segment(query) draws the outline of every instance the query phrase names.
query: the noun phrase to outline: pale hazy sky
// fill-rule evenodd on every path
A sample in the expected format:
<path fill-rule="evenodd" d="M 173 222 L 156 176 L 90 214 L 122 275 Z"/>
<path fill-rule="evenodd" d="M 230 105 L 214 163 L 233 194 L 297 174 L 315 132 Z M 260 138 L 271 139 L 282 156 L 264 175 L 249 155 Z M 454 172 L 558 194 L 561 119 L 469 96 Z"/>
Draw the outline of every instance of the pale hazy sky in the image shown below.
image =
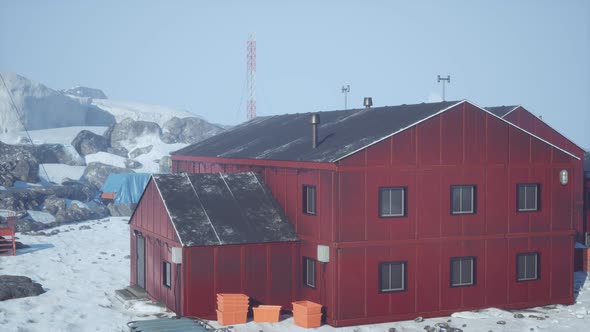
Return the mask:
<path fill-rule="evenodd" d="M 344 97 L 340 90 L 343 84 L 350 84 L 349 106 L 360 107 L 364 96 L 372 96 L 375 106 L 416 103 L 437 99 L 442 92 L 435 76 L 451 74 L 451 84 L 447 86 L 447 100 L 467 99 L 481 106 L 521 104 L 583 147 L 590 148 L 590 0 L 538 1 L 289 1 L 184 1 L 0 1 L 0 71 L 17 73 L 57 89 L 80 85 L 100 88 L 112 99 L 132 100 L 186 109 L 217 123 L 236 124 L 246 119 L 246 41 L 250 33 L 255 33 L 257 40 L 257 91 L 258 115 L 265 115 L 339 109 L 344 108 Z"/>

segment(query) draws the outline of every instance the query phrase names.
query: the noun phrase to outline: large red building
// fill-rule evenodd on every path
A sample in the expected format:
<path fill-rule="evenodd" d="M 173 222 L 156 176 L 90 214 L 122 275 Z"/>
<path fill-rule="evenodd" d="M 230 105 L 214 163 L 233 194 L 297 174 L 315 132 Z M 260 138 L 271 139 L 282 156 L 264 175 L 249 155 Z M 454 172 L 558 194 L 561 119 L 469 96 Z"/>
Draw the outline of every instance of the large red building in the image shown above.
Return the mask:
<path fill-rule="evenodd" d="M 525 116 L 505 120 L 504 116 L 528 112 L 506 107 L 483 109 L 467 101 L 459 101 L 327 112 L 260 117 L 173 154 L 173 173 L 221 174 L 254 172 L 260 180 L 258 184 L 278 202 L 278 214 L 284 214 L 296 233 L 297 239 L 263 241 L 246 237 L 238 244 L 174 242 L 181 236 L 173 219 L 183 211 L 171 212 L 164 194 L 149 184 L 130 223 L 133 231 L 131 250 L 137 253 L 137 236 L 183 249 L 161 249 L 161 253 L 143 255 L 152 267 L 145 270 L 152 283 L 161 286 L 173 250 L 183 252 L 170 269 L 177 272 L 176 285 L 176 305 L 168 307 L 183 315 L 214 316 L 214 293 L 240 291 L 259 303 L 288 305 L 291 300 L 310 300 L 324 305 L 326 322 L 334 327 L 449 314 L 456 311 L 487 307 L 520 308 L 556 303 L 573 303 L 572 277 L 574 241 L 583 237 L 583 150 L 536 124 L 527 130 L 518 124 Z M 137 284 L 137 271 L 142 265 L 133 260 L 131 284 Z M 147 288 L 152 297 L 161 301 L 163 290 L 152 292 Z M 194 228 L 203 227 L 203 218 L 196 218 Z M 196 196 L 201 189 L 192 186 Z"/>

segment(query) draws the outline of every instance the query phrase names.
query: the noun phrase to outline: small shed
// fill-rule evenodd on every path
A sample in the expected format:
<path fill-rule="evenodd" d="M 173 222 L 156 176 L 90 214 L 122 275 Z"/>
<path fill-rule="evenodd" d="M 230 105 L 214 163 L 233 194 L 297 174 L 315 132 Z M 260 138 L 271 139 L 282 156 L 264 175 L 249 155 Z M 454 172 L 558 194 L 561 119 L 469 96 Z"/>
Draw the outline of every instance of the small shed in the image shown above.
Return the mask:
<path fill-rule="evenodd" d="M 123 204 L 137 204 L 150 177 L 150 174 L 146 173 L 123 173 L 119 174 L 110 174 L 101 189 L 101 199 L 108 203 Z"/>
<path fill-rule="evenodd" d="M 131 237 L 131 284 L 145 289 L 151 298 L 166 304 L 169 309 L 184 316 L 195 316 L 203 318 L 215 318 L 216 293 L 243 293 L 249 295 L 253 303 L 274 304 L 288 307 L 295 297 L 299 242 L 296 232 L 279 205 L 257 174 L 250 172 L 227 174 L 154 174 L 150 179 L 134 213 L 130 219 Z"/>

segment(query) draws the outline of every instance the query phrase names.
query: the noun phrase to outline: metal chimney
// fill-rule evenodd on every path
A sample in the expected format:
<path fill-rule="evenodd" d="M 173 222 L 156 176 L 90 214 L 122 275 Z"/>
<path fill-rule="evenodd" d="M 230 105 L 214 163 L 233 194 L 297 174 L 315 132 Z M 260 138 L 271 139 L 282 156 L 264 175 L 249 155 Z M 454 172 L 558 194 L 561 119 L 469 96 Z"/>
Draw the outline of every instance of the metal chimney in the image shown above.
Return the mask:
<path fill-rule="evenodd" d="M 312 124 L 312 148 L 316 149 L 318 142 L 318 128 L 317 128 L 320 122 L 320 117 L 318 113 L 314 113 L 311 115 L 311 119 L 310 123 Z"/>
<path fill-rule="evenodd" d="M 365 97 L 364 100 L 363 105 L 364 105 L 366 110 L 367 110 L 373 105 L 372 98 L 373 97 Z"/>

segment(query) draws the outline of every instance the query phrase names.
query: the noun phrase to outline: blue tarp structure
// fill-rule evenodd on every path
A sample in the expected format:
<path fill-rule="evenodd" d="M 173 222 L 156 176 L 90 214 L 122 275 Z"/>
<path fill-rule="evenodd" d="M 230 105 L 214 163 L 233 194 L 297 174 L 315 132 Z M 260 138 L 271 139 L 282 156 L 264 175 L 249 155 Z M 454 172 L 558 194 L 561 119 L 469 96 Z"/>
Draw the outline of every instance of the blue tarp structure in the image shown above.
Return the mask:
<path fill-rule="evenodd" d="M 111 174 L 109 176 L 100 190 L 102 192 L 112 192 L 116 193 L 114 200 L 114 204 L 134 204 L 138 202 L 151 175 L 147 173 L 123 173 L 121 174 Z"/>

